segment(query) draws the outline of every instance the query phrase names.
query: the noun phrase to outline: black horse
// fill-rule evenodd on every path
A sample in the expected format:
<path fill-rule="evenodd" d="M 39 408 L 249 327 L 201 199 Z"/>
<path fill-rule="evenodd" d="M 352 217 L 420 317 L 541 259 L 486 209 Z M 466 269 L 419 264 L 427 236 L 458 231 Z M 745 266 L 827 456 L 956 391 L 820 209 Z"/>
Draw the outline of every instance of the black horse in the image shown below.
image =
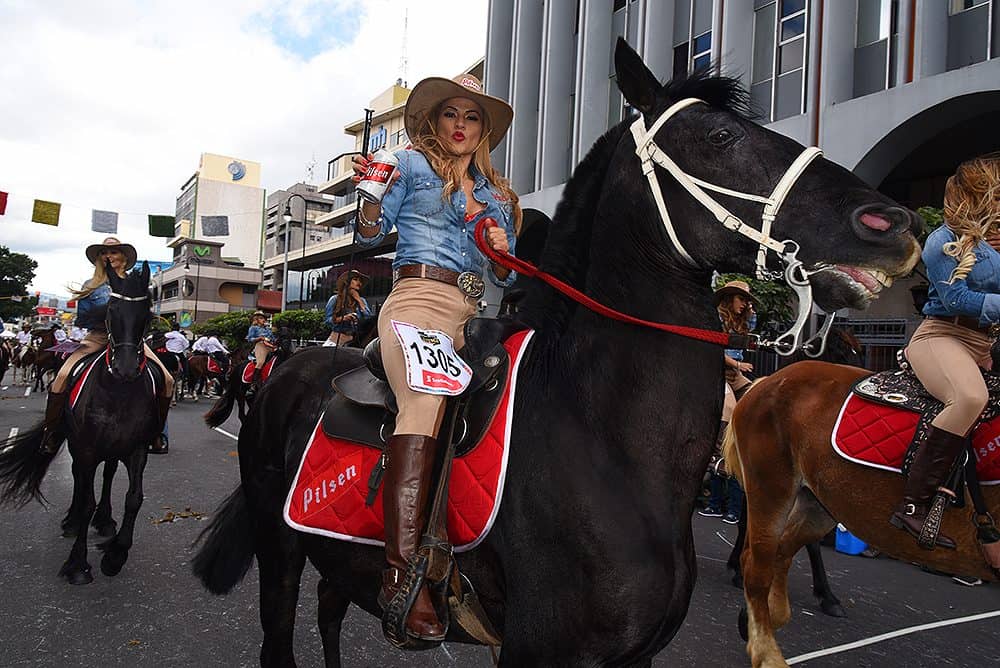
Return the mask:
<path fill-rule="evenodd" d="M 813 594 L 819 600 L 820 608 L 825 614 L 834 617 L 845 617 L 846 613 L 840 601 L 832 590 L 826 573 L 819 541 L 805 545 L 809 560 L 813 584 Z M 837 326 L 831 329 L 826 348 L 817 359 L 833 363 L 863 367 L 861 345 L 850 329 Z M 732 571 L 732 584 L 739 588 L 743 588 L 741 557 L 745 544 L 747 528 L 747 515 L 746 500 L 744 496 L 739 520 L 737 537 L 727 562 L 727 569 Z M 791 355 L 783 366 L 808 359 L 802 352 Z"/>
<path fill-rule="evenodd" d="M 105 462 L 105 492 L 110 492 L 110 479 L 119 461 L 125 464 L 130 479 L 121 528 L 108 540 L 98 546 L 104 553 L 101 563 L 101 571 L 108 576 L 117 575 L 125 564 L 133 541 L 134 524 L 143 500 L 142 477 L 147 458 L 147 449 L 161 429 L 156 399 L 163 382 L 156 366 L 145 359 L 142 336 L 150 320 L 149 267 L 144 261 L 142 268 L 120 279 L 110 268 L 108 274 L 112 295 L 108 304 L 107 319 L 109 342 L 107 349 L 84 359 L 81 364 L 93 363 L 86 382 L 65 422 L 73 463 L 74 489 L 69 521 L 64 521 L 64 533 L 77 536 L 72 551 L 59 572 L 72 584 L 92 583 L 91 567 L 87 560 L 87 530 L 95 511 L 94 483 L 97 466 Z M 39 425 L 0 444 L 0 501 L 24 504 L 32 499 L 44 500 L 39 486 L 54 456 L 40 451 L 43 431 Z M 105 518 L 103 500 L 99 525 L 104 535 L 113 531 L 109 500 Z"/>
<path fill-rule="evenodd" d="M 690 515 L 713 444 L 703 436 L 716 430 L 721 415 L 723 364 L 721 348 L 596 315 L 546 286 L 536 285 L 528 294 L 520 317 L 537 332 L 519 374 L 502 506 L 491 531 L 477 548 L 455 556 L 503 640 L 500 666 L 647 666 L 676 633 L 686 614 L 697 571 Z M 340 666 L 340 627 L 350 603 L 381 617 L 376 597 L 384 562 L 382 549 L 293 531 L 282 520 L 284 502 L 308 438 L 331 391 L 329 379 L 362 361 L 359 354 L 320 348 L 298 353 L 267 382 L 239 433 L 241 483 L 207 528 L 193 567 L 206 588 L 224 594 L 242 578 L 256 556 L 260 577 L 260 612 L 264 635 L 260 661 L 266 666 L 294 665 L 292 641 L 300 576 L 307 558 L 321 572 L 319 622 L 327 666 Z M 641 167 L 628 118 L 599 139 L 568 182 L 554 217 L 541 268 L 591 297 L 643 319 L 717 330 L 719 325 L 711 290 L 712 270 L 752 272 L 758 244 L 728 230 L 665 171 L 656 170 L 675 234 L 690 259 L 675 249 Z M 699 97 L 654 134 L 656 144 L 686 172 L 729 189 L 766 196 L 802 152 L 800 144 L 749 121 L 746 95 L 735 80 L 698 74 L 663 86 L 621 39 L 616 49 L 617 83 L 647 129 L 678 100 Z M 917 261 L 919 220 L 839 166 L 819 158 L 804 170 L 784 201 L 771 230 L 777 239 L 795 239 L 807 268 L 831 267 L 813 278 L 815 297 L 825 309 L 864 305 L 870 296 L 843 269 L 869 268 L 897 277 Z M 738 217 L 759 224 L 760 204 L 719 194 Z M 881 231 L 868 227 L 860 214 L 875 216 Z M 469 641 L 453 624 L 449 640 Z"/>
<path fill-rule="evenodd" d="M 204 416 L 205 423 L 212 428 L 218 427 L 228 419 L 235 404 L 238 408 L 238 413 L 241 423 L 245 420 L 248 405 L 252 403 L 252 398 L 259 388 L 255 388 L 255 392 L 250 392 L 247 384 L 243 380 L 243 376 L 246 365 L 254 364 L 253 360 L 235 367 L 229 377 L 225 392 L 215 403 Z M 292 331 L 286 327 L 279 327 L 276 333 L 276 346 L 270 357 L 274 357 L 274 365 L 272 371 L 289 359 L 292 354 Z"/>

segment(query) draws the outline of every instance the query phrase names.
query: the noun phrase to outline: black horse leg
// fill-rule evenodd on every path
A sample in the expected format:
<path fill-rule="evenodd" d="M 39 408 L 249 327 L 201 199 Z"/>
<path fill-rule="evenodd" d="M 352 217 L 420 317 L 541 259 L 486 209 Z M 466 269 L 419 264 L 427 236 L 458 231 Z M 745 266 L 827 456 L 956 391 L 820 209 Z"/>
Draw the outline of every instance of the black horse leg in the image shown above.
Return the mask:
<path fill-rule="evenodd" d="M 745 496 L 742 503 L 739 522 L 737 523 L 738 533 L 734 545 L 727 562 L 727 568 L 733 572 L 732 582 L 733 586 L 742 589 L 743 585 L 743 579 L 741 567 L 741 555 L 745 544 L 747 529 L 747 508 Z"/>
<path fill-rule="evenodd" d="M 127 462 L 127 470 L 129 478 L 129 486 L 125 498 L 123 519 L 121 527 L 117 533 L 107 541 L 98 546 L 104 553 L 101 563 L 101 572 L 108 576 L 114 576 L 119 573 L 127 560 L 129 551 L 133 542 L 134 527 L 135 521 L 144 499 L 142 482 L 143 474 L 147 459 L 147 449 L 144 445 L 133 450 Z"/>
<path fill-rule="evenodd" d="M 293 647 L 294 624 L 301 576 L 305 561 L 305 555 L 298 536 L 276 515 L 271 517 L 259 518 L 255 538 L 259 575 L 260 599 L 260 616 L 264 635 L 260 655 L 260 663 L 262 668 L 295 666 Z"/>
<path fill-rule="evenodd" d="M 325 578 L 320 580 L 317 587 L 318 597 L 318 625 L 323 647 L 325 663 L 325 668 L 341 668 L 340 645 L 340 636 L 342 623 L 350 604 L 349 598 L 341 594 L 331 582 Z"/>
<path fill-rule="evenodd" d="M 823 563 L 819 542 L 813 542 L 805 546 L 809 557 L 813 580 L 813 594 L 820 599 L 820 607 L 825 614 L 835 617 L 846 617 L 846 613 L 836 595 L 832 592 Z"/>
<path fill-rule="evenodd" d="M 70 584 L 79 585 L 93 582 L 90 565 L 87 560 L 87 535 L 88 527 L 96 506 L 93 487 L 96 470 L 96 463 L 92 462 L 80 463 L 73 461 L 74 491 L 74 505 L 77 509 L 76 516 L 76 538 L 68 558 L 58 573 L 67 578 Z"/>
<path fill-rule="evenodd" d="M 118 459 L 104 461 L 102 493 L 91 525 L 97 529 L 99 535 L 103 537 L 109 537 L 114 535 L 117 525 L 112 516 L 111 495 L 113 482 L 118 466 Z"/>

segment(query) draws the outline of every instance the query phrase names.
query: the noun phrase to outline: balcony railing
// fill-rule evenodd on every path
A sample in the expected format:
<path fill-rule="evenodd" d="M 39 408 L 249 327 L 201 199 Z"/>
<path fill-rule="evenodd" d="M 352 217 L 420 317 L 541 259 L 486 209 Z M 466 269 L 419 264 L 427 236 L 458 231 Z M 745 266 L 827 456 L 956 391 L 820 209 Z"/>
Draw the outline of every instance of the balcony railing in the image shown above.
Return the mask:
<path fill-rule="evenodd" d="M 327 177 L 327 181 L 331 181 L 351 171 L 351 160 L 355 152 L 350 152 L 336 157 L 328 162 Z"/>

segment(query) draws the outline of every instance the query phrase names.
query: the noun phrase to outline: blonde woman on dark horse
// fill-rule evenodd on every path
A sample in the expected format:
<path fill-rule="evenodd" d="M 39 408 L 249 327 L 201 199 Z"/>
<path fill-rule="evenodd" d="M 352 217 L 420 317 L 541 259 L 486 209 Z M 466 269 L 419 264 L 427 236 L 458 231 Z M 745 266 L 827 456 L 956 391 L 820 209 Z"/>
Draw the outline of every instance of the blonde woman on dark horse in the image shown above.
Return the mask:
<path fill-rule="evenodd" d="M 78 349 L 72 353 L 62 365 L 50 388 L 45 413 L 43 438 L 41 448 L 47 454 L 55 454 L 66 437 L 63 427 L 63 416 L 66 409 L 68 394 L 66 385 L 69 373 L 79 360 L 87 355 L 101 350 L 109 344 L 105 321 L 111 292 L 106 272 L 106 262 L 118 276 L 123 278 L 136 262 L 137 255 L 136 250 L 132 245 L 120 242 L 116 237 L 107 237 L 102 243 L 88 246 L 84 254 L 94 267 L 93 276 L 78 290 L 72 290 L 74 297 L 78 301 L 76 326 L 89 330 Z M 161 424 L 165 424 L 173 392 L 173 378 L 153 352 L 144 344 L 145 355 L 148 361 L 158 366 L 163 373 L 164 383 L 163 391 L 158 398 L 158 408 Z"/>
<path fill-rule="evenodd" d="M 489 152 L 502 140 L 514 115 L 506 101 L 484 94 L 478 78 L 462 74 L 453 80 L 434 77 L 419 81 L 409 96 L 405 111 L 405 126 L 413 148 L 397 151 L 398 169 L 381 204 L 364 203 L 356 226 L 363 245 L 374 246 L 394 229 L 399 233 L 393 269 L 395 283 L 380 312 L 378 323 L 383 363 L 398 404 L 396 426 L 386 448 L 388 459 L 383 491 L 387 568 L 384 572 L 380 601 L 387 604 L 396 594 L 424 530 L 431 475 L 438 447 L 437 434 L 443 418 L 445 396 L 412 389 L 408 383 L 406 361 L 393 322 L 443 333 L 453 341 L 455 351 L 464 345 L 464 324 L 475 315 L 484 279 L 502 287 L 510 285 L 516 277 L 506 269 L 489 263 L 475 245 L 474 225 L 486 216 L 499 224 L 489 229 L 487 242 L 496 250 L 512 252 L 522 216 L 516 194 L 491 165 Z M 408 635 L 431 642 L 443 639 L 445 633 L 425 585 L 420 591 L 405 624 Z M 369 160 L 357 155 L 353 160 L 357 179 L 365 173 Z"/>

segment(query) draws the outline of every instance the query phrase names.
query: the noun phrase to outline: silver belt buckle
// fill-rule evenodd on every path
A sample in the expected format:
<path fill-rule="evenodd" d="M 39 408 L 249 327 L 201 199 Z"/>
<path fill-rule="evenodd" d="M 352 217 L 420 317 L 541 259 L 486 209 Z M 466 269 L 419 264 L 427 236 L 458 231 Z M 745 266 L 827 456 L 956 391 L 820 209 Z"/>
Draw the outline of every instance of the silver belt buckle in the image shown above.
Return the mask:
<path fill-rule="evenodd" d="M 466 295 L 477 299 L 483 295 L 485 291 L 485 284 L 482 278 L 476 273 L 466 271 L 459 274 L 456 282 L 461 291 Z"/>

